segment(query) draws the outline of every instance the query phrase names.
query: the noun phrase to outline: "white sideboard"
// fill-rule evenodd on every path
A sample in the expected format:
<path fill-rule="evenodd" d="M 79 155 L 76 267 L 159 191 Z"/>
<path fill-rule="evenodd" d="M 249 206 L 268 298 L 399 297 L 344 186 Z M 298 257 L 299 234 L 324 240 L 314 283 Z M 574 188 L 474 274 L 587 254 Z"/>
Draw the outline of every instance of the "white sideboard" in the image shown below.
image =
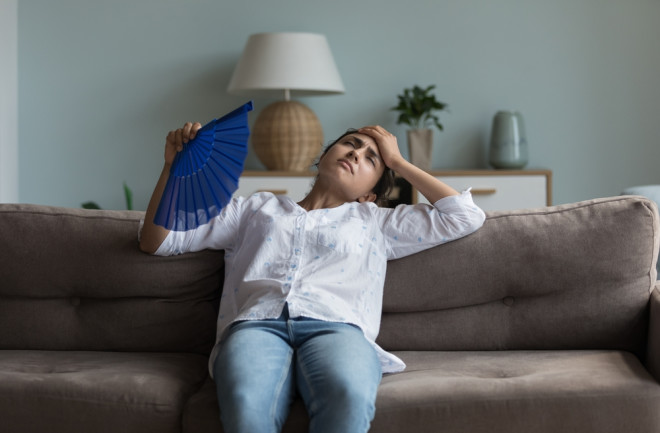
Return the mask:
<path fill-rule="evenodd" d="M 552 205 L 552 172 L 548 170 L 470 170 L 468 171 L 435 171 L 430 173 L 460 192 L 470 187 L 475 203 L 483 209 L 488 211 L 522 209 L 541 207 Z M 429 203 L 420 193 L 414 193 L 413 197 L 420 203 Z"/>
<path fill-rule="evenodd" d="M 315 174 L 311 172 L 262 171 L 244 171 L 239 181 L 239 186 L 235 194 L 241 196 L 248 196 L 256 192 L 265 191 L 269 191 L 275 194 L 283 194 L 287 195 L 296 201 L 300 201 L 311 189 Z"/>
<path fill-rule="evenodd" d="M 484 210 L 502 210 L 548 206 L 552 204 L 552 172 L 548 170 L 454 170 L 450 171 L 432 171 L 431 174 L 459 191 L 471 187 L 475 202 Z M 314 177 L 314 173 L 285 172 L 271 171 L 245 171 L 239 181 L 239 187 L 235 195 L 247 196 L 259 191 L 270 191 L 276 194 L 285 194 L 297 201 L 301 200 L 310 191 Z M 422 195 L 412 191 L 412 202 L 427 202 Z"/>

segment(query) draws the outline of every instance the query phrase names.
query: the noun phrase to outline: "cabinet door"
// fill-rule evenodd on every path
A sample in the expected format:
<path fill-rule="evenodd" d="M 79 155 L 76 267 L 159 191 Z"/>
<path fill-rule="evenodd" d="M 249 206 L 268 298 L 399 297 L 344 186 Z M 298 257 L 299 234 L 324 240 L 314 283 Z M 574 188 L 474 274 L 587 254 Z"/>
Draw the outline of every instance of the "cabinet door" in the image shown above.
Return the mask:
<path fill-rule="evenodd" d="M 542 175 L 491 176 L 438 176 L 438 178 L 458 191 L 462 191 L 471 187 L 473 198 L 476 204 L 484 210 L 493 211 L 543 207 L 548 204 L 547 189 L 547 177 Z M 419 203 L 429 203 L 419 192 L 417 198 Z"/>
<path fill-rule="evenodd" d="M 239 186 L 234 195 L 247 197 L 257 192 L 268 191 L 278 195 L 280 194 L 287 195 L 295 201 L 301 201 L 311 189 L 313 180 L 313 176 L 242 176 L 239 181 Z"/>

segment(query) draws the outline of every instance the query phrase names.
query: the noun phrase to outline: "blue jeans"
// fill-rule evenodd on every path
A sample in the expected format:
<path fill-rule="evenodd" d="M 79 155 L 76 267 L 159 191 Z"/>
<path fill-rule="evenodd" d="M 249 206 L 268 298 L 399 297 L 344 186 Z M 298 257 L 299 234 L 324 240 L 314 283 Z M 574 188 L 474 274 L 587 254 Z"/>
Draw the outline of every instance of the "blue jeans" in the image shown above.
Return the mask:
<path fill-rule="evenodd" d="M 374 415 L 376 394 L 382 375 L 379 361 L 375 351 L 360 329 L 352 325 L 302 318 L 290 319 L 286 307 L 279 319 L 240 322 L 232 326 L 224 340 L 214 364 L 214 373 L 223 427 L 227 433 L 253 433 L 280 432 L 297 392 L 303 400 L 310 418 L 310 433 L 342 433 L 367 432 Z"/>

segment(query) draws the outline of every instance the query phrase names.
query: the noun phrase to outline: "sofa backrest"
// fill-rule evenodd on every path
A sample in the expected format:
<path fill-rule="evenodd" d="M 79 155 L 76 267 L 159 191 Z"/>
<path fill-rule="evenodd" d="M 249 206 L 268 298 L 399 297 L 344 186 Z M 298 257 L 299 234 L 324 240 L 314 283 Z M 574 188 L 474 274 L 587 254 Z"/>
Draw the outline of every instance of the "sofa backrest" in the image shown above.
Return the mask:
<path fill-rule="evenodd" d="M 32 205 L 0 204 L 0 349 L 82 350 L 152 351 L 209 353 L 214 342 L 216 317 L 224 269 L 222 251 L 209 251 L 173 257 L 156 257 L 140 252 L 136 237 L 142 212 L 84 210 Z"/>
<path fill-rule="evenodd" d="M 468 237 L 389 263 L 384 297 L 383 318 L 378 342 L 388 350 L 502 350 L 587 349 L 620 349 L 642 354 L 645 346 L 649 298 L 656 279 L 655 263 L 658 255 L 658 211 L 654 202 L 643 198 L 630 196 L 600 199 L 546 208 L 488 213 L 484 227 Z"/>
<path fill-rule="evenodd" d="M 649 294 L 655 282 L 659 239 L 658 211 L 654 202 L 640 197 L 623 196 L 539 209 L 489 213 L 483 228 L 467 237 L 388 264 L 379 344 L 389 350 L 469 350 L 620 349 L 642 354 L 645 345 Z M 96 211 L 21 204 L 0 204 L 0 349 L 157 351 L 209 353 L 214 343 L 216 318 L 224 271 L 222 251 L 208 251 L 172 257 L 155 257 L 140 252 L 137 245 L 138 223 L 144 213 L 124 211 Z"/>

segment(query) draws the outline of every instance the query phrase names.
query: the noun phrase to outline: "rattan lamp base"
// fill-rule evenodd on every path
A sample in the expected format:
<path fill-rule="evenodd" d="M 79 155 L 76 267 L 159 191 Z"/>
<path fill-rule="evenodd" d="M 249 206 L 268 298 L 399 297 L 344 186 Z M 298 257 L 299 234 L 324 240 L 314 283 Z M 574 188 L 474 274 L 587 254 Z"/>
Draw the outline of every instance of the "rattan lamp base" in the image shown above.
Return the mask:
<path fill-rule="evenodd" d="M 251 132 L 251 139 L 253 148 L 260 161 L 265 165 L 268 170 L 297 171 L 309 171 L 315 159 L 320 153 L 323 142 L 323 134 L 321 124 L 312 110 L 302 103 L 295 101 L 280 101 L 269 105 L 263 109 L 256 120 Z"/>

